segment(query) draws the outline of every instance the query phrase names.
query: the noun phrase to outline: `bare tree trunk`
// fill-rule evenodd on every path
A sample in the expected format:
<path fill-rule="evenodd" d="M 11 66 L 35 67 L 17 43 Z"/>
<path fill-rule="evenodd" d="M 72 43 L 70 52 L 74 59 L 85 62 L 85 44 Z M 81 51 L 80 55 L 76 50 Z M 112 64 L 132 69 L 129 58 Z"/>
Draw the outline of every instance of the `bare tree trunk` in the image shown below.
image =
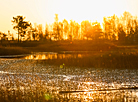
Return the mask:
<path fill-rule="evenodd" d="M 19 26 L 18 28 L 18 44 L 19 42 Z"/>

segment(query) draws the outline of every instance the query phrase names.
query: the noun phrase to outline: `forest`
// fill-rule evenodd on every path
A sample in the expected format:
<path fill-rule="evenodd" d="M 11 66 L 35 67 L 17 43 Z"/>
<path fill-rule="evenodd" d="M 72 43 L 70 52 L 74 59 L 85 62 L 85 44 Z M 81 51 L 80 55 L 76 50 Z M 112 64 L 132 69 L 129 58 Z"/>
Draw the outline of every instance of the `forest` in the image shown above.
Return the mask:
<path fill-rule="evenodd" d="M 12 35 L 16 35 L 15 34 L 11 34 L 9 30 L 7 34 L 0 32 L 0 37 L 1 43 L 7 40 L 14 41 L 18 40 L 18 42 L 31 41 L 60 41 L 67 40 L 71 41 L 78 40 L 88 40 L 95 41 L 99 40 L 116 41 L 127 43 L 137 43 L 138 41 L 138 20 L 136 16 L 132 16 L 130 13 L 125 11 L 121 17 L 120 18 L 115 15 L 107 17 L 103 17 L 103 21 L 102 24 L 99 22 L 98 21 L 92 22 L 88 20 L 85 20 L 80 23 L 80 25 L 78 22 L 71 20 L 70 21 L 70 22 L 65 19 L 61 22 L 58 19 L 58 14 L 55 14 L 55 19 L 54 23 L 50 24 L 46 24 L 44 28 L 42 24 L 35 24 L 37 23 L 32 24 L 31 22 L 25 21 L 25 17 L 19 15 L 13 18 L 11 22 L 13 26 L 13 29 L 16 30 L 17 38 Z"/>

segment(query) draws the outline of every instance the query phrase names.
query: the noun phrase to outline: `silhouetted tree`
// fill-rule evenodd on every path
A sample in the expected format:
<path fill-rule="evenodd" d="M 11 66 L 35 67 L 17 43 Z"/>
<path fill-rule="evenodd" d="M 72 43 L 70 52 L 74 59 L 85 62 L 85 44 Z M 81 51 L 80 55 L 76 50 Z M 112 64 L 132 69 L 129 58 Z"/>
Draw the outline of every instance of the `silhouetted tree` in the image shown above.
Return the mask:
<path fill-rule="evenodd" d="M 127 39 L 126 41 L 128 42 L 132 42 L 134 38 L 134 34 L 133 36 L 134 32 L 134 22 L 133 17 L 130 13 L 125 11 L 123 14 L 124 15 L 120 17 L 120 19 L 122 23 L 124 32 L 126 33 Z"/>
<path fill-rule="evenodd" d="M 104 31 L 104 35 L 105 39 L 113 40 L 115 37 L 117 36 L 115 36 L 117 32 L 117 27 L 118 17 L 115 15 L 108 17 L 104 17 L 103 22 Z M 112 38 L 113 36 L 114 38 Z"/>
<path fill-rule="evenodd" d="M 36 28 L 34 28 L 31 26 L 27 33 L 27 37 L 26 35 L 27 39 L 27 41 L 36 40 L 36 38 L 38 35 Z"/>
<path fill-rule="evenodd" d="M 112 30 L 112 38 L 110 39 L 115 40 L 116 40 L 117 31 L 118 21 L 119 23 L 119 18 L 114 14 L 115 15 L 111 16 L 111 24 L 112 28 L 111 26 Z"/>
<path fill-rule="evenodd" d="M 63 38 L 63 23 L 61 22 L 59 22 L 59 40 L 62 40 Z"/>
<path fill-rule="evenodd" d="M 104 16 L 103 21 L 104 33 L 104 38 L 106 39 L 110 39 L 111 27 L 111 23 L 106 16 L 105 18 Z"/>
<path fill-rule="evenodd" d="M 25 17 L 21 16 L 17 16 L 12 18 L 14 19 L 12 21 L 14 25 L 13 29 L 18 30 L 18 43 L 19 41 L 19 36 L 24 37 L 25 33 L 26 35 L 26 30 L 29 26 L 30 27 L 31 24 L 28 23 L 30 22 L 24 21 Z"/>
<path fill-rule="evenodd" d="M 90 22 L 86 20 L 87 21 L 82 21 L 81 24 L 81 35 L 82 33 L 83 37 L 86 37 L 88 41 L 88 37 L 89 38 L 92 38 L 93 34 L 92 36 L 93 31 L 92 33 L 92 27 Z"/>
<path fill-rule="evenodd" d="M 8 33 L 7 37 L 8 35 L 8 40 L 11 40 L 12 35 L 11 34 L 9 30 L 8 29 Z"/>
<path fill-rule="evenodd" d="M 93 22 L 92 25 L 92 31 L 93 39 L 97 40 L 101 38 L 103 35 L 102 29 L 100 23 L 96 21 L 97 22 Z"/>
<path fill-rule="evenodd" d="M 41 24 L 39 29 L 38 30 L 39 25 L 38 27 L 37 23 L 34 23 L 34 27 L 32 27 L 32 37 L 34 41 L 39 40 L 39 33 L 43 32 L 41 30 Z M 39 32 L 39 30 L 40 30 L 40 31 Z"/>
<path fill-rule="evenodd" d="M 113 32 L 112 39 L 114 42 L 116 39 L 116 37 L 114 33 Z"/>
<path fill-rule="evenodd" d="M 70 27 L 69 25 L 70 28 L 69 33 L 68 37 L 69 35 L 69 41 L 70 39 L 71 41 L 74 36 L 74 21 L 72 20 L 70 20 Z"/>
<path fill-rule="evenodd" d="M 134 31 L 132 27 L 131 26 L 129 37 L 131 43 L 134 42 Z"/>
<path fill-rule="evenodd" d="M 36 27 L 37 30 L 36 30 L 39 36 L 39 40 L 43 40 L 44 36 L 43 35 L 43 28 L 42 24 L 37 25 L 37 29 Z"/>
<path fill-rule="evenodd" d="M 45 27 L 45 37 L 44 37 L 47 41 L 49 38 L 49 31 L 48 24 L 46 24 Z"/>
<path fill-rule="evenodd" d="M 124 15 L 120 17 L 122 18 L 120 18 L 123 26 L 123 28 L 126 33 L 126 34 L 130 34 L 131 25 L 132 15 L 130 13 L 125 11 L 123 14 Z"/>
<path fill-rule="evenodd" d="M 78 41 L 79 36 L 79 32 L 80 26 L 77 22 L 75 22 L 74 33 L 74 39 L 77 39 Z"/>
<path fill-rule="evenodd" d="M 69 24 L 67 20 L 65 18 L 63 21 L 63 39 L 67 39 L 69 31 Z"/>
<path fill-rule="evenodd" d="M 134 33 L 135 37 L 135 41 L 138 42 L 138 24 L 137 19 L 134 20 L 135 26 L 135 32 Z"/>
<path fill-rule="evenodd" d="M 123 41 L 124 42 L 126 37 L 126 33 L 124 32 L 122 24 L 119 24 L 118 27 L 118 39 L 119 41 Z"/>
<path fill-rule="evenodd" d="M 36 29 L 36 27 L 32 32 L 32 36 L 34 40 L 35 41 L 38 37 L 39 34 L 38 33 Z"/>
<path fill-rule="evenodd" d="M 0 32 L 0 36 L 1 44 L 4 40 L 8 40 L 7 35 L 7 34 Z"/>
<path fill-rule="evenodd" d="M 59 40 L 60 35 L 60 31 L 58 19 L 58 14 L 55 14 L 55 21 L 53 25 L 53 35 L 56 40 Z"/>

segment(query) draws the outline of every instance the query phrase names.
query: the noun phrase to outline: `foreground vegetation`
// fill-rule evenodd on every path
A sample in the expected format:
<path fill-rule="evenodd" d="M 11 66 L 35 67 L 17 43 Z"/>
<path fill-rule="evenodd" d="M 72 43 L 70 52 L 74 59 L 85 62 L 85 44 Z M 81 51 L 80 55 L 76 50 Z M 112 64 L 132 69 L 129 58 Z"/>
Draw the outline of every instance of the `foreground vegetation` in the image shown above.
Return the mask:
<path fill-rule="evenodd" d="M 3 102 L 57 102 L 82 102 L 86 101 L 97 102 L 105 101 L 113 102 L 111 101 L 118 102 L 122 102 L 125 100 L 130 100 L 128 96 L 134 96 L 137 101 L 137 96 L 135 96 L 133 92 L 137 92 L 134 90 L 129 90 L 105 91 L 97 91 L 77 93 L 62 93 L 61 95 L 60 91 L 68 91 L 87 90 L 91 90 L 89 89 L 95 90 L 100 89 L 121 88 L 126 86 L 124 85 L 131 85 L 131 82 L 133 82 L 132 86 L 128 87 L 133 87 L 137 85 L 137 70 L 110 70 L 98 68 L 81 69 L 77 67 L 71 68 L 73 67 L 67 68 L 69 69 L 63 68 L 58 67 L 60 66 L 53 66 L 37 64 L 34 62 L 39 62 L 35 60 L 28 60 L 20 59 L 18 60 L 0 60 L 1 65 L 5 63 L 6 67 L 0 67 L 2 71 L 0 74 L 0 79 L 1 77 L 0 84 L 0 97 L 0 101 Z M 69 82 L 64 80 L 68 78 L 68 77 L 72 77 Z M 110 88 L 110 83 L 114 83 L 112 84 Z M 130 98 L 132 100 L 135 98 Z M 120 85 L 122 86 L 118 86 L 118 84 Z M 34 70 L 31 69 L 34 68 Z M 4 72 L 9 72 L 7 73 Z M 105 83 L 103 84 L 100 83 Z M 121 84 L 124 83 L 123 85 Z"/>
<path fill-rule="evenodd" d="M 77 101 L 83 102 L 85 100 L 84 97 L 80 98 L 72 97 L 69 98 L 68 96 L 70 95 L 71 97 L 71 94 L 61 94 L 57 93 L 57 90 L 55 90 L 48 88 L 45 82 L 38 77 L 40 76 L 34 75 L 23 75 L 21 79 L 19 79 L 19 75 L 21 78 L 21 75 L 17 74 L 16 76 L 16 74 L 12 76 L 9 74 L 5 74 L 7 75 L 3 75 L 3 77 L 6 77 L 4 81 L 5 81 L 4 83 L 0 85 L 0 101 L 3 102 L 69 102 L 67 101 L 79 102 Z M 100 102 L 105 100 L 108 101 L 110 100 L 112 102 L 112 101 L 116 101 L 120 102 L 124 101 L 125 98 L 129 96 L 129 94 L 125 96 L 122 97 L 122 93 L 121 95 L 120 91 L 116 91 L 118 92 L 111 92 L 107 94 L 106 92 L 104 93 L 95 92 L 91 93 L 91 94 L 94 99 L 91 99 L 87 98 L 87 100 L 92 101 Z M 111 96 L 110 99 L 107 98 L 108 94 L 112 95 Z M 88 95 L 85 93 L 81 93 L 82 96 Z M 22 80 L 23 76 L 25 79 L 26 80 Z M 14 79 L 14 80 L 12 79 L 13 77 Z"/>
<path fill-rule="evenodd" d="M 21 75 L 17 74 L 16 76 L 16 74 L 12 76 L 9 74 L 4 75 L 2 76 L 5 77 L 7 76 L 7 79 L 4 80 L 3 84 L 0 85 L 1 86 L 0 89 L 0 102 L 61 102 L 58 100 L 62 100 L 64 98 L 60 99 L 60 97 L 57 97 L 57 95 L 51 92 L 51 89 L 48 89 L 46 83 L 41 80 L 37 75 Z M 22 78 L 23 78 L 24 76 L 25 80 L 19 79 L 19 77 Z M 14 78 L 11 78 L 12 77 Z"/>

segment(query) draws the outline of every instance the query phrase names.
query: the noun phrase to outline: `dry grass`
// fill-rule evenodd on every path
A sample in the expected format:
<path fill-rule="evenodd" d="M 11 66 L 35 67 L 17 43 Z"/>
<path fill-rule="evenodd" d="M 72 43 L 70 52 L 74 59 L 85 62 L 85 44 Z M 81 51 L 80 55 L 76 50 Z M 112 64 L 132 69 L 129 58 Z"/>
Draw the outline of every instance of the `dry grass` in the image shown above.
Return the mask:
<path fill-rule="evenodd" d="M 85 54 L 84 56 L 80 58 L 80 57 L 75 58 L 71 57 L 72 58 L 55 59 L 50 59 L 41 61 L 39 62 L 44 64 L 58 65 L 58 66 L 64 63 L 67 66 L 76 66 L 80 67 L 84 68 L 82 67 L 97 68 L 112 68 L 110 69 L 117 68 L 123 68 L 121 69 L 130 68 L 137 68 L 138 64 L 138 51 L 136 50 L 123 50 L 121 51 L 110 51 L 94 52 L 90 53 L 92 54 L 88 53 L 90 54 Z"/>
<path fill-rule="evenodd" d="M 120 102 L 124 101 L 125 98 L 129 96 L 129 94 L 123 97 L 124 93 L 123 91 L 112 92 L 96 92 L 94 91 L 90 93 L 75 93 L 75 97 L 73 94 L 59 94 L 55 92 L 57 91 L 51 88 L 47 87 L 47 85 L 44 80 L 41 80 L 41 78 L 39 76 L 31 74 L 16 74 L 12 75 L 8 74 L 2 74 L 3 80 L 1 80 L 2 84 L 0 84 L 0 102 L 71 102 L 79 102 L 77 101 L 83 102 L 87 100 L 88 101 L 97 101 L 95 102 L 108 101 L 110 102 L 115 101 Z M 69 85 L 70 82 L 66 83 L 66 81 L 63 85 Z M 79 95 L 83 97 L 78 98 Z M 93 99 L 89 98 L 91 97 L 93 97 Z M 88 97 L 88 98 L 85 98 L 85 96 Z M 127 90 L 126 94 L 128 92 Z M 86 86 L 89 87 L 91 86 Z M 83 85 L 82 86 L 83 88 Z M 67 86 L 68 87 L 70 86 Z M 92 96 L 89 96 L 90 95 Z"/>
<path fill-rule="evenodd" d="M 108 102 L 115 101 L 122 102 L 127 96 L 128 95 L 124 96 L 123 97 L 124 93 L 120 91 L 114 92 L 94 92 L 94 91 L 90 93 L 75 93 L 75 96 L 74 94 L 59 94 L 55 92 L 59 91 L 64 91 L 64 90 L 68 91 L 76 90 L 77 87 L 78 89 L 78 83 L 74 83 L 73 81 L 63 82 L 62 77 L 61 79 L 57 84 L 56 78 L 54 75 L 66 74 L 62 72 L 67 71 L 67 73 L 70 73 L 66 70 L 63 69 L 65 68 L 53 67 L 49 67 L 48 69 L 48 66 L 42 67 L 38 66 L 41 64 L 37 64 L 38 67 L 35 67 L 36 62 L 40 63 L 38 62 L 40 61 L 31 61 L 21 60 L 17 63 L 16 63 L 13 61 L 12 63 L 16 65 L 18 66 L 10 67 L 4 67 L 3 71 L 6 72 L 12 72 L 9 74 L 4 73 L 0 73 L 0 102 L 71 102 L 79 102 L 77 101 L 83 102 L 87 100 L 88 101 L 94 101 L 98 102 L 105 101 L 110 101 Z M 80 87 L 88 89 L 91 88 L 93 89 L 96 88 L 96 84 L 90 85 L 92 84 L 80 84 L 79 88 Z M 48 77 L 43 74 L 40 74 L 41 73 L 53 74 L 50 77 L 50 74 Z M 34 72 L 32 75 L 31 70 L 34 66 L 35 68 Z M 77 74 L 78 72 L 82 74 L 82 72 L 78 70 L 74 70 Z M 89 77 L 85 73 L 86 77 L 84 79 L 86 78 L 88 82 Z M 56 79 L 51 82 L 48 82 L 52 79 L 54 79 L 55 78 Z M 44 67 L 45 68 L 44 72 L 42 72 L 41 71 Z M 71 68 L 71 70 L 70 69 L 72 75 L 73 73 Z M 61 88 L 55 88 L 53 87 L 58 87 L 57 86 Z M 103 73 L 105 72 L 101 71 L 103 75 Z M 98 85 L 98 88 L 101 88 L 101 86 L 99 87 Z M 96 79 L 98 81 L 99 79 L 100 78 Z M 98 54 L 95 56 L 99 56 Z M 96 70 L 97 76 L 98 74 Z M 41 72 L 38 71 L 36 70 L 41 70 L 39 71 Z M 11 64 L 8 65 L 11 66 Z M 11 74 L 11 73 L 13 73 L 15 74 Z M 39 74 L 37 74 L 35 73 L 39 73 Z M 85 98 L 86 95 L 87 98 Z M 87 97 L 87 96 L 89 96 L 91 97 Z M 7 62 L 10 63 L 11 63 L 11 62 Z M 110 77 L 108 80 L 109 81 Z M 129 93 L 128 96 L 130 95 Z M 78 98 L 75 97 L 80 97 Z"/>
<path fill-rule="evenodd" d="M 3 80 L 3 84 L 0 85 L 0 102 L 52 102 L 57 100 L 53 93 L 51 95 L 51 92 L 49 90 L 46 86 L 46 85 L 43 81 L 42 82 L 38 76 L 31 75 L 27 75 L 23 76 L 26 77 L 23 81 L 23 78 L 19 78 L 19 75 L 13 75 L 11 78 L 11 75 L 7 74 L 6 73 L 5 80 Z"/>

